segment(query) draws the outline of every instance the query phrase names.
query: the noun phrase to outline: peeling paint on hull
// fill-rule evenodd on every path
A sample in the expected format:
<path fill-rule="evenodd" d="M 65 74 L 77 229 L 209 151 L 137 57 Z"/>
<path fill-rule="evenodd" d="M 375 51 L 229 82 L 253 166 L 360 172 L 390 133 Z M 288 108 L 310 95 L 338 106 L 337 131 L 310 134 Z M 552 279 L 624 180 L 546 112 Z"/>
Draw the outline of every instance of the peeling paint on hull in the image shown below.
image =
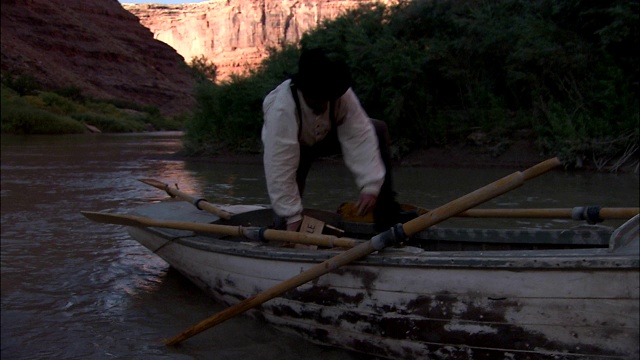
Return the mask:
<path fill-rule="evenodd" d="M 639 357 L 639 261 L 636 252 L 617 254 L 606 249 L 537 251 L 533 252 L 403 252 L 401 248 L 370 255 L 365 259 L 339 269 L 265 303 L 247 314 L 316 343 L 392 359 L 586 359 L 609 358 L 634 359 Z M 194 235 L 189 233 L 156 229 L 130 228 L 131 236 L 150 249 L 160 249 L 156 253 L 219 301 L 231 305 L 281 282 L 338 253 L 331 250 L 306 250 L 275 247 Z M 179 205 L 170 205 L 172 219 L 178 214 L 186 219 L 207 221 L 211 219 Z M 155 212 L 155 219 L 162 216 L 158 203 L 140 213 Z"/>

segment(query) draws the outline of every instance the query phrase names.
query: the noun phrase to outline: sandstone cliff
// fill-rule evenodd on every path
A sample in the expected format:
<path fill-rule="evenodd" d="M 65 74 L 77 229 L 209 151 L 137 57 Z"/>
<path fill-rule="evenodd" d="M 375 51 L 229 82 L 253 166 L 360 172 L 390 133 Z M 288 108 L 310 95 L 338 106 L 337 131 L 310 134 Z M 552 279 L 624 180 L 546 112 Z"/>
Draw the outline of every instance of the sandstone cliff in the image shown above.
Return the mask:
<path fill-rule="evenodd" d="M 243 0 L 236 1 L 222 0 L 211 0 L 201 3 L 174 5 L 144 4 L 123 4 L 123 7 L 138 17 L 141 23 L 152 31 L 156 39 L 163 41 L 175 49 L 189 62 L 192 58 L 203 55 L 218 67 L 218 79 L 224 79 L 231 73 L 244 73 L 246 69 L 256 66 L 267 54 L 267 47 L 277 47 L 285 43 L 294 43 L 300 40 L 303 33 L 319 25 L 323 20 L 332 19 L 350 9 L 376 2 L 371 0 Z M 377 1 L 390 4 L 391 0 Z"/>
<path fill-rule="evenodd" d="M 50 86 L 57 87 L 76 87 L 82 89 L 85 94 L 100 98 L 117 98 L 156 106 L 167 114 L 185 112 L 195 103 L 191 94 L 194 81 L 181 56 L 173 49 L 164 43 L 153 38 L 153 34 L 139 23 L 138 19 L 123 8 L 117 0 L 2 0 L 1 23 L 1 64 L 3 72 L 10 71 L 16 74 L 27 74 Z"/>

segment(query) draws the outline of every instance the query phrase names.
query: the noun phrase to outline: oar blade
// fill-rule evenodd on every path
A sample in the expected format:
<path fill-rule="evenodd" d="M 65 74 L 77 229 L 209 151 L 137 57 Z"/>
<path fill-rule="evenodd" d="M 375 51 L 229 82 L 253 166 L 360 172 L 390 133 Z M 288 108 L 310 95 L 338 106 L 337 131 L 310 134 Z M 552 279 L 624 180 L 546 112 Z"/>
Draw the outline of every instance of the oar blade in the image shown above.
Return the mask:
<path fill-rule="evenodd" d="M 122 215 L 106 213 L 85 211 L 81 211 L 81 214 L 93 221 L 103 223 L 119 225 L 128 226 L 138 226 L 136 227 L 147 226 L 138 220 L 134 217 L 129 215 Z"/>

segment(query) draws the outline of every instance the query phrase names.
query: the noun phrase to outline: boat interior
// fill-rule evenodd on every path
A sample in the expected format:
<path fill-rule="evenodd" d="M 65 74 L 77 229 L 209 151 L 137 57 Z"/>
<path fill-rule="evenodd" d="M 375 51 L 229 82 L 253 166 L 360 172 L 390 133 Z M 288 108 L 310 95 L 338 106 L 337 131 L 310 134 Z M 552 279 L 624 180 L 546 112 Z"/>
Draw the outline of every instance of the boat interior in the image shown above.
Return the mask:
<path fill-rule="evenodd" d="M 567 221 L 567 228 L 536 228 L 516 227 L 508 228 L 456 226 L 450 226 L 445 223 L 433 226 L 410 237 L 401 245 L 417 247 L 429 251 L 479 251 L 524 250 L 574 249 L 608 248 L 621 247 L 627 243 L 612 244 L 612 236 L 617 228 L 604 225 L 591 225 L 584 222 L 574 221 Z M 332 212 L 316 210 L 305 210 L 305 215 L 321 221 L 325 224 L 323 233 L 355 239 L 367 240 L 378 233 L 372 223 L 347 221 L 337 214 Z M 230 220 L 220 219 L 214 223 L 239 226 L 271 227 L 273 223 L 273 212 L 269 209 L 263 209 L 235 215 Z M 476 223 L 484 222 L 484 219 L 477 219 Z M 636 215 L 635 222 L 637 230 L 638 217 Z M 473 221 L 467 221 L 467 225 L 473 225 Z"/>

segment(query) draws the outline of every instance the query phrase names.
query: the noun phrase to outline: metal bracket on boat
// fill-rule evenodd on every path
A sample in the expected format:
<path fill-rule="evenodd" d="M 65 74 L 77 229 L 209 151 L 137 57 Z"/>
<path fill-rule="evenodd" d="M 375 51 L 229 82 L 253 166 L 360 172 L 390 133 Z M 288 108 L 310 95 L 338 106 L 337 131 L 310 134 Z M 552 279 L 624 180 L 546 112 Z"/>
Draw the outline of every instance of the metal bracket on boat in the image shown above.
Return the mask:
<path fill-rule="evenodd" d="M 268 242 L 264 235 L 265 231 L 269 229 L 266 227 L 259 228 L 257 227 L 245 227 L 239 226 L 239 236 L 244 237 L 250 240 L 255 241 L 260 241 L 266 243 Z"/>
<path fill-rule="evenodd" d="M 264 235 L 265 231 L 269 228 L 265 227 L 263 227 L 258 230 L 258 238 L 261 242 L 268 243 L 268 241 L 265 237 Z"/>
<path fill-rule="evenodd" d="M 200 199 L 196 199 L 193 201 L 193 205 L 198 209 L 201 210 L 203 210 L 199 205 L 199 203 L 203 201 L 206 202 L 207 202 L 207 200 L 203 198 L 198 198 Z"/>
<path fill-rule="evenodd" d="M 572 219 L 577 220 L 586 220 L 588 224 L 596 224 L 605 220 L 600 217 L 600 213 L 601 207 L 599 206 L 589 206 L 587 207 L 574 207 L 572 210 Z"/>
<path fill-rule="evenodd" d="M 403 224 L 398 223 L 386 231 L 374 236 L 371 240 L 373 246 L 376 250 L 380 250 L 390 246 L 395 245 L 403 241 L 407 238 L 406 234 L 403 228 Z"/>

